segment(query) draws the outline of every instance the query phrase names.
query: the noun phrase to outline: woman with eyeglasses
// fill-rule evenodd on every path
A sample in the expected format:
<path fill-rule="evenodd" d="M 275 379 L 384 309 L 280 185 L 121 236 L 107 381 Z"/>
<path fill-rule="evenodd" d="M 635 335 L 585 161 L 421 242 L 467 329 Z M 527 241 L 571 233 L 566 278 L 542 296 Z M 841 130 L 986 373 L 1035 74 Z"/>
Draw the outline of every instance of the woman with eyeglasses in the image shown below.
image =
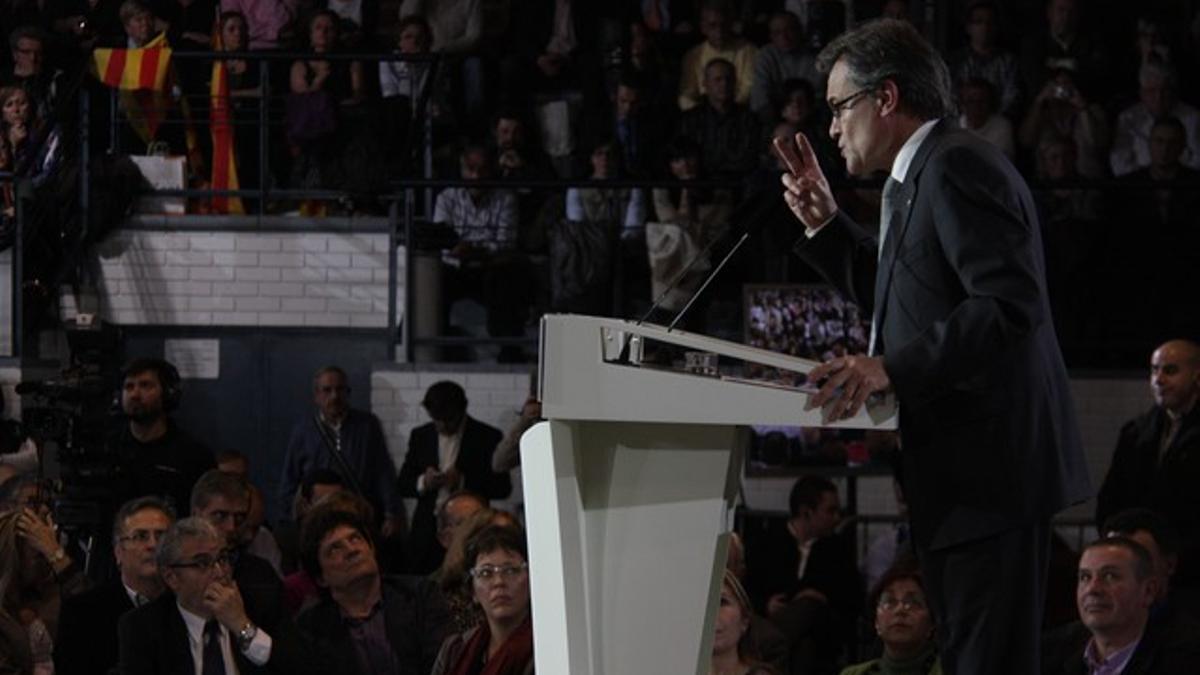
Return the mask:
<path fill-rule="evenodd" d="M 881 579 L 871 597 L 875 615 L 875 630 L 883 645 L 883 655 L 878 659 L 848 667 L 840 675 L 942 675 L 942 669 L 938 656 L 933 618 L 927 605 L 921 575 L 916 569 L 898 566 L 886 573 Z"/>
<path fill-rule="evenodd" d="M 475 601 L 482 610 L 485 620 L 481 625 L 447 639 L 440 651 L 431 675 L 529 675 L 534 672 L 533 635 L 530 612 L 530 597 L 526 542 L 523 532 L 515 526 L 493 524 L 480 529 L 467 540 L 465 547 L 466 582 Z"/>

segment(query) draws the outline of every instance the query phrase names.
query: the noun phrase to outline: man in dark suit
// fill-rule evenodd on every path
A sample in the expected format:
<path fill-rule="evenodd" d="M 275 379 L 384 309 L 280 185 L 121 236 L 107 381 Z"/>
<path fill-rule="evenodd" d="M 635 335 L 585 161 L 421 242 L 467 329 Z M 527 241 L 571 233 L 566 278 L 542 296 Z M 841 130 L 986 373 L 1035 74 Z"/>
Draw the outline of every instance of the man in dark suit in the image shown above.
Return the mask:
<path fill-rule="evenodd" d="M 436 540 L 435 513 L 437 506 L 458 490 L 468 490 L 489 499 L 503 499 L 511 493 L 511 479 L 507 472 L 499 473 L 492 470 L 492 456 L 503 435 L 500 431 L 467 415 L 468 402 L 464 390 L 455 382 L 443 381 L 434 384 L 428 389 L 422 403 L 432 421 L 413 430 L 409 439 L 407 453 L 399 474 L 399 490 L 402 495 L 419 499 L 414 514 L 410 541 L 411 571 L 418 574 L 430 573 L 440 565 L 444 552 Z"/>
<path fill-rule="evenodd" d="M 1158 575 L 1154 574 L 1151 555 L 1142 545 L 1129 538 L 1119 536 L 1099 539 L 1085 548 L 1079 561 L 1076 597 L 1080 621 L 1064 627 L 1047 636 L 1043 675 L 1085 675 L 1098 672 L 1119 672 L 1125 675 L 1182 675 L 1195 672 L 1200 658 L 1200 643 L 1193 634 L 1187 639 L 1170 633 L 1165 624 L 1153 620 L 1151 610 L 1158 591 Z"/>
<path fill-rule="evenodd" d="M 407 675 L 424 675 L 430 672 L 440 647 L 450 628 L 449 614 L 435 586 L 427 579 L 412 577 L 385 577 L 381 575 L 370 530 L 358 517 L 329 504 L 316 506 L 306 520 L 301 543 L 301 557 L 304 568 L 324 591 L 319 602 L 303 611 L 297 622 L 316 653 L 314 664 L 323 675 L 370 675 L 376 673 Z"/>
<path fill-rule="evenodd" d="M 1163 515 L 1179 533 L 1183 544 L 1174 583 L 1179 588 L 1194 595 L 1200 594 L 1200 489 L 1200 364 L 1200 345 L 1186 340 L 1172 340 L 1158 347 L 1152 354 L 1150 383 L 1155 403 L 1154 407 L 1125 424 L 1120 433 L 1117 445 L 1097 499 L 1097 525 L 1101 524 L 1119 511 L 1133 507 L 1151 508 Z"/>
<path fill-rule="evenodd" d="M 310 673 L 312 661 L 290 624 L 282 624 L 268 632 L 248 614 L 237 585 L 231 577 L 225 537 L 207 520 L 194 517 L 181 520 L 171 527 L 161 541 L 156 558 L 165 584 L 171 590 L 148 604 L 125 614 L 119 621 L 119 664 L 121 675 L 219 675 L 269 673 L 283 675 Z"/>
<path fill-rule="evenodd" d="M 165 501 L 156 497 L 143 497 L 126 502 L 118 511 L 114 520 L 113 548 L 120 579 L 64 600 L 60 615 L 58 631 L 54 644 L 55 672 L 65 675 L 105 675 L 116 668 L 118 653 L 117 621 L 123 614 L 158 597 L 165 590 L 155 558 L 156 546 L 174 520 L 174 514 Z"/>
<path fill-rule="evenodd" d="M 809 373 L 822 387 L 809 401 L 835 420 L 855 413 L 872 393 L 894 390 L 899 400 L 903 489 L 909 503 L 912 537 L 937 621 L 947 674 L 1036 672 L 1052 515 L 1090 492 L 1065 370 L 1049 314 L 1041 243 L 1033 200 L 1021 177 L 1000 152 L 944 119 L 953 109 L 947 66 L 910 24 L 884 20 L 869 23 L 836 39 L 822 52 L 818 65 L 829 74 L 827 97 L 833 116 L 830 129 L 853 176 L 887 171 L 880 243 L 840 211 L 805 136 L 796 135 L 797 148 L 776 143 L 787 155 L 790 173 L 784 175 L 785 201 L 806 229 L 794 250 L 873 318 L 871 354 L 837 357 Z"/>
<path fill-rule="evenodd" d="M 212 524 L 224 539 L 226 552 L 230 556 L 232 577 L 239 589 L 246 606 L 259 624 L 272 631 L 284 618 L 283 582 L 268 561 L 243 550 L 241 533 L 245 527 L 250 508 L 250 486 L 242 476 L 213 469 L 202 475 L 193 488 L 190 502 L 192 513 Z"/>

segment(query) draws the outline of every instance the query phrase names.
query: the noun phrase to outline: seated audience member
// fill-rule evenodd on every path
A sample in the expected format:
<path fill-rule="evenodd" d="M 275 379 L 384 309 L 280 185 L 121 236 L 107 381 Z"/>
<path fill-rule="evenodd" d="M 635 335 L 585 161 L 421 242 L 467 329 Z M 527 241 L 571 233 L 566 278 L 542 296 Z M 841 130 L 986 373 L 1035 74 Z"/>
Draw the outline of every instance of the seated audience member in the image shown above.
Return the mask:
<path fill-rule="evenodd" d="M 862 606 L 862 591 L 851 544 L 836 534 L 841 515 L 836 486 L 825 477 L 805 476 L 796 481 L 790 493 L 788 530 L 793 539 L 785 545 L 781 542 L 777 557 L 762 563 L 750 574 L 765 601 L 766 615 L 792 644 L 791 666 L 794 670 L 819 668 L 837 660 Z"/>
<path fill-rule="evenodd" d="M 164 593 L 154 600 L 123 615 L 118 622 L 120 672 L 128 674 L 169 675 L 224 673 L 293 675 L 313 672 L 305 649 L 288 622 L 272 627 L 260 625 L 248 612 L 243 601 L 243 587 L 232 578 L 226 538 L 207 519 L 194 517 L 182 519 L 171 526 L 160 542 L 156 557 L 161 576 L 170 593 Z"/>
<path fill-rule="evenodd" d="M 736 575 L 727 569 L 724 576 L 714 628 L 710 668 L 709 673 L 735 673 L 739 675 L 773 675 L 776 671 L 759 660 L 759 653 L 751 629 L 753 613 L 749 598 Z"/>
<path fill-rule="evenodd" d="M 174 521 L 173 511 L 164 501 L 156 497 L 141 497 L 125 503 L 117 512 L 113 522 L 113 550 L 119 577 L 65 601 L 62 606 L 54 648 L 54 672 L 58 675 L 105 675 L 116 668 L 118 661 L 118 621 L 122 615 L 159 597 L 165 589 L 155 556 L 157 546 Z"/>
<path fill-rule="evenodd" d="M 366 522 L 352 513 L 319 507 L 309 514 L 302 533 L 302 557 L 305 569 L 323 591 L 319 602 L 302 611 L 297 622 L 314 649 L 318 671 L 330 675 L 367 675 L 375 673 L 425 673 L 429 671 L 448 628 L 446 611 L 432 583 L 410 578 L 384 578 L 380 572 L 374 540 Z"/>
<path fill-rule="evenodd" d="M 723 236 L 728 227 L 733 210 L 733 196 L 730 190 L 682 185 L 678 187 L 654 188 L 652 194 L 654 217 L 646 226 L 646 242 L 648 263 L 651 271 L 651 296 L 656 299 L 669 288 L 671 282 L 712 239 Z M 670 176 L 681 183 L 705 178 L 701 161 L 701 148 L 693 138 L 678 135 L 667 147 L 666 156 Z M 702 282 L 705 274 L 711 269 L 711 261 L 704 260 L 697 263 L 692 270 L 662 301 L 661 307 L 666 311 L 673 312 L 680 310 Z"/>
<path fill-rule="evenodd" d="M 1118 177 L 1152 165 L 1152 132 L 1158 121 L 1167 117 L 1173 117 L 1179 121 L 1185 133 L 1180 162 L 1189 169 L 1200 169 L 1200 110 L 1179 100 L 1177 77 L 1170 67 L 1159 63 L 1149 63 L 1142 66 L 1139 75 L 1139 101 L 1121 112 L 1117 118 L 1113 141 L 1109 157 L 1112 173 Z"/>
<path fill-rule="evenodd" d="M 444 381 L 432 384 L 425 394 L 422 403 L 431 421 L 414 429 L 409 436 L 406 455 L 399 474 L 399 489 L 404 496 L 418 498 L 413 516 L 411 542 L 412 568 L 416 574 L 429 574 L 441 564 L 445 551 L 438 542 L 435 515 L 436 509 L 458 490 L 468 490 L 486 499 L 503 499 L 511 493 L 511 480 L 508 473 L 497 473 L 492 470 L 492 455 L 502 435 L 499 430 L 475 419 L 467 413 L 468 402 L 464 389 L 454 382 Z"/>
<path fill-rule="evenodd" d="M 317 369 L 312 378 L 313 411 L 296 422 L 291 431 L 279 485 L 278 502 L 281 513 L 291 513 L 297 488 L 310 473 L 318 469 L 331 469 L 341 476 L 341 484 L 361 493 L 370 503 L 376 514 L 382 517 L 381 530 L 386 538 L 403 531 L 404 508 L 395 486 L 395 465 L 387 448 L 380 420 L 370 411 L 351 406 L 351 390 L 347 373 L 335 364 Z"/>
<path fill-rule="evenodd" d="M 443 311 L 447 314 L 453 301 L 463 298 L 480 300 L 487 311 L 487 331 L 492 337 L 516 337 L 523 333 L 525 316 L 528 312 L 524 259 L 517 251 L 518 211 L 516 194 L 509 189 L 469 186 L 446 188 L 437 195 L 433 217 L 434 222 L 451 227 L 459 235 L 458 243 L 444 255 L 448 297 Z M 472 145 L 465 148 L 460 157 L 460 176 L 467 181 L 487 180 L 494 175 L 493 157 L 485 147 Z M 504 347 L 505 359 L 518 359 L 519 348 Z"/>
<path fill-rule="evenodd" d="M 163 359 L 137 358 L 124 367 L 120 405 L 128 423 L 121 428 L 115 445 L 127 459 L 124 477 L 118 480 L 115 497 L 122 503 L 139 496 L 154 495 L 165 497 L 178 514 L 188 513 L 192 488 L 201 475 L 216 465 L 211 451 L 195 440 L 175 423 L 170 414 L 180 403 L 182 395 L 180 375 L 173 365 Z"/>
<path fill-rule="evenodd" d="M 225 537 L 227 553 L 230 557 L 232 578 L 241 590 L 246 609 L 258 625 L 274 630 L 284 617 L 282 604 L 283 596 L 282 581 L 268 561 L 245 551 L 242 544 L 244 531 L 250 508 L 250 486 L 242 477 L 213 469 L 202 475 L 193 489 L 191 503 L 192 514 L 208 521 Z"/>
<path fill-rule="evenodd" d="M 380 60 L 378 66 L 380 91 L 388 124 L 385 128 L 389 156 L 398 162 L 399 171 L 413 170 L 422 145 L 423 119 L 431 119 L 434 126 L 435 145 L 447 126 L 453 125 L 450 106 L 441 77 L 431 78 L 433 71 L 429 62 L 397 60 Z M 400 20 L 395 54 L 416 58 L 430 54 L 431 29 L 427 20 L 419 14 L 407 16 Z"/>
<path fill-rule="evenodd" d="M 293 40 L 294 24 L 298 15 L 298 4 L 292 0 L 220 0 L 221 13 L 238 12 L 245 18 L 248 30 L 248 47 L 252 50 L 272 50 L 286 47 Z"/>
<path fill-rule="evenodd" d="M 711 178 L 740 179 L 753 170 L 758 156 L 762 133 L 758 120 L 745 105 L 735 101 L 733 96 L 736 85 L 736 76 L 733 64 L 721 58 L 713 58 L 704 68 L 704 87 L 703 100 L 682 115 L 680 122 L 680 133 L 693 139 L 702 149 L 702 160 L 705 171 Z"/>
<path fill-rule="evenodd" d="M 827 177 L 839 177 L 845 174 L 843 162 L 838 149 L 827 133 L 828 123 L 828 116 L 814 86 L 805 79 L 791 79 L 782 83 L 772 99 L 775 120 L 795 126 L 797 130 L 805 133 L 824 172 Z M 774 154 L 771 149 L 765 150 Z"/>
<path fill-rule="evenodd" d="M 0 77 L 0 86 L 18 86 L 25 90 L 34 109 L 34 117 L 38 119 L 49 120 L 55 112 L 55 105 L 59 91 L 62 71 L 46 65 L 46 35 L 39 29 L 32 26 L 21 26 L 13 30 L 9 35 L 12 63 L 11 70 L 6 70 Z"/>
<path fill-rule="evenodd" d="M 490 150 L 496 160 L 498 177 L 517 181 L 551 179 L 554 175 L 550 158 L 530 137 L 524 114 L 519 109 L 512 107 L 502 107 L 493 117 L 490 132 Z M 545 195 L 540 191 L 527 188 L 517 188 L 518 202 L 518 212 L 524 216 L 538 212 Z"/>
<path fill-rule="evenodd" d="M 625 250 L 622 244 L 636 250 L 643 239 L 647 204 L 644 190 L 635 188 L 572 187 L 565 194 L 566 223 L 558 223 L 551 250 L 550 308 L 554 311 L 567 311 L 586 314 L 603 314 L 612 310 L 614 273 L 622 271 L 613 260 Z M 600 139 L 590 148 L 591 180 L 604 181 L 622 177 L 619 149 L 611 139 Z"/>
<path fill-rule="evenodd" d="M 340 486 L 314 499 L 311 507 L 297 522 L 303 533 L 303 526 L 309 515 L 319 509 L 323 511 L 333 510 L 351 514 L 368 523 L 375 523 L 374 512 L 369 503 L 361 496 Z M 313 577 L 302 567 L 284 578 L 284 605 L 289 615 L 295 615 L 318 598 L 320 589 Z M 325 490 L 333 486 L 323 486 Z"/>
<path fill-rule="evenodd" d="M 980 78 L 973 78 L 965 81 L 959 86 L 959 104 L 961 112 L 959 119 L 960 126 L 977 134 L 999 149 L 1012 161 L 1015 156 L 1015 147 L 1012 123 L 997 110 L 993 85 L 987 80 Z"/>
<path fill-rule="evenodd" d="M 247 518 L 239 535 L 241 546 L 246 553 L 257 556 L 268 562 L 277 575 L 282 578 L 282 552 L 271 530 L 266 527 L 265 504 L 261 490 L 255 484 L 248 484 L 250 500 Z"/>
<path fill-rule="evenodd" d="M 1077 75 L 1076 83 L 1094 95 L 1103 96 L 1109 93 L 1109 61 L 1103 41 L 1081 15 L 1086 4 L 1077 0 L 1046 0 L 1044 22 L 1024 34 L 1020 52 L 1020 63 L 1024 92 L 1034 92 L 1056 70 L 1068 63 Z"/>
<path fill-rule="evenodd" d="M 23 590 L 23 582 L 19 573 L 27 555 L 17 532 L 17 521 L 23 515 L 16 511 L 0 512 L 0 566 L 6 573 L 0 575 L 0 661 L 10 673 L 33 673 L 35 650 L 44 654 L 50 647 L 50 638 L 44 623 L 38 621 L 36 627 L 27 621 L 27 614 L 16 600 Z"/>
<path fill-rule="evenodd" d="M 1126 537 L 1107 537 L 1088 544 L 1079 560 L 1076 596 L 1080 621 L 1049 633 L 1044 641 L 1042 674 L 1049 675 L 1111 672 L 1118 673 L 1180 674 L 1193 672 L 1200 654 L 1200 644 L 1194 640 L 1180 644 L 1167 641 L 1160 628 L 1150 621 L 1151 608 L 1156 600 L 1158 582 L 1150 555 L 1142 545 Z"/>
<path fill-rule="evenodd" d="M 997 111 L 1006 115 L 1016 114 L 1019 101 L 1020 72 L 1015 54 L 1001 47 L 999 43 L 999 20 L 996 3 L 984 0 L 975 0 L 967 10 L 965 30 L 969 43 L 949 58 L 953 82 L 960 88 L 969 81 L 980 78 L 992 85 L 993 99 Z"/>
<path fill-rule="evenodd" d="M 1074 358 L 1084 358 L 1089 351 L 1089 342 L 1085 338 L 1093 329 L 1094 317 L 1100 315 L 1098 303 L 1107 302 L 1106 295 L 1096 282 L 1096 274 L 1105 267 L 1102 258 L 1106 243 L 1102 215 L 1104 211 L 1104 194 L 1094 187 L 1044 187 L 1034 192 L 1047 260 L 1057 261 L 1046 269 L 1048 289 L 1054 321 L 1063 350 Z M 1040 181 L 1077 181 L 1080 177 L 1076 169 L 1076 147 L 1072 138 L 1046 134 L 1040 141 L 1036 151 L 1036 175 Z"/>
<path fill-rule="evenodd" d="M 669 60 L 645 24 L 639 21 L 634 21 L 629 24 L 622 66 L 627 75 L 636 79 L 640 84 L 641 104 L 650 110 L 656 117 L 678 113 L 676 90 L 677 70 L 668 65 Z"/>
<path fill-rule="evenodd" d="M 756 646 L 761 660 L 782 673 L 787 672 L 788 652 L 789 646 L 785 637 L 770 621 L 755 611 L 751 603 L 745 615 L 749 617 L 748 639 Z M 736 577 L 744 594 L 747 568 L 745 547 L 741 534 L 731 531 L 729 541 L 726 565 L 727 571 Z"/>
<path fill-rule="evenodd" d="M 921 575 L 914 567 L 900 566 L 885 573 L 873 591 L 869 608 L 875 612 L 874 629 L 884 649 L 880 658 L 848 667 L 841 671 L 841 675 L 903 674 L 910 675 L 941 675 L 942 671 L 935 639 L 934 618 L 927 604 Z"/>
<path fill-rule="evenodd" d="M 533 671 L 533 633 L 530 609 L 529 574 L 525 536 L 519 528 L 513 526 L 491 525 L 476 532 L 465 544 L 465 567 L 468 571 L 471 593 L 482 609 L 485 621 L 466 632 L 448 637 L 442 646 L 430 675 L 457 675 L 461 673 L 485 672 L 489 675 L 531 675 Z"/>
<path fill-rule="evenodd" d="M 775 95 L 788 80 L 797 79 L 806 81 L 815 88 L 821 80 L 815 66 L 815 59 L 805 48 L 803 42 L 803 29 L 796 15 L 787 11 L 778 11 L 771 15 L 769 22 L 770 43 L 760 49 L 756 56 L 749 108 L 766 124 L 774 119 L 772 105 Z"/>
<path fill-rule="evenodd" d="M 1106 536 L 1122 536 L 1133 540 L 1142 545 L 1150 555 L 1158 582 L 1157 594 L 1151 612 L 1150 623 L 1163 625 L 1164 634 L 1169 635 L 1171 640 L 1184 639 L 1200 642 L 1200 605 L 1196 601 L 1200 599 L 1195 593 L 1182 592 L 1171 583 L 1178 567 L 1180 542 L 1177 532 L 1162 514 L 1143 508 L 1133 508 L 1119 512 L 1108 519 L 1100 530 Z"/>
<path fill-rule="evenodd" d="M 1149 166 L 1129 173 L 1124 178 L 1135 186 L 1111 195 L 1112 211 L 1117 224 L 1132 224 L 1138 236 L 1132 238 L 1118 225 L 1110 232 L 1102 265 L 1108 270 L 1115 263 L 1128 269 L 1127 279 L 1106 278 L 1105 301 L 1120 303 L 1114 306 L 1128 306 L 1128 310 L 1110 318 L 1109 326 L 1127 325 L 1124 335 L 1131 345 L 1143 346 L 1149 337 L 1167 334 L 1200 335 L 1200 316 L 1194 308 L 1195 289 L 1200 282 L 1200 228 L 1196 228 L 1196 214 L 1200 206 L 1200 171 L 1184 166 L 1181 160 L 1187 153 L 1185 128 L 1176 118 L 1166 117 L 1156 121 L 1151 130 Z M 1165 265 L 1160 257 L 1163 251 L 1173 252 Z"/>
<path fill-rule="evenodd" d="M 1105 176 L 1107 168 L 1104 159 L 1107 153 L 1109 140 L 1108 126 L 1103 110 L 1087 98 L 1077 85 L 1075 71 L 1063 67 L 1042 83 L 1018 130 L 1018 140 L 1025 149 L 1033 150 L 1045 135 L 1057 135 L 1072 138 L 1077 150 L 1076 165 L 1081 176 L 1088 178 L 1100 178 Z"/>
<path fill-rule="evenodd" d="M 282 566 L 285 576 L 298 570 L 299 542 L 299 524 L 307 513 L 318 500 L 327 495 L 345 488 L 344 481 L 336 471 L 326 468 L 318 468 L 310 471 L 302 478 L 299 489 L 295 493 L 291 506 L 285 512 L 290 514 L 290 520 L 282 518 L 276 523 L 274 532 L 282 554 Z"/>
<path fill-rule="evenodd" d="M 1152 354 L 1150 365 L 1150 387 L 1156 405 L 1122 426 L 1111 462 L 1097 496 L 1096 522 L 1102 524 L 1121 511 L 1136 507 L 1149 508 L 1163 515 L 1179 534 L 1182 543 L 1178 566 L 1171 583 L 1179 590 L 1195 593 L 1200 588 L 1200 492 L 1196 488 L 1200 483 L 1200 377 L 1200 346 L 1188 340 L 1171 340 L 1159 346 Z"/>
<path fill-rule="evenodd" d="M 469 586 L 463 582 L 468 578 L 468 570 L 464 561 L 466 541 L 478 531 L 492 525 L 517 526 L 517 522 L 509 512 L 483 507 L 462 519 L 445 537 L 446 554 L 440 567 L 429 577 L 438 586 L 450 614 L 452 633 L 461 633 L 479 625 L 484 618 Z M 442 541 L 441 532 L 438 541 Z"/>
<path fill-rule="evenodd" d="M 653 172 L 664 126 L 660 109 L 654 107 L 648 99 L 651 95 L 644 80 L 633 71 L 625 71 L 619 78 L 609 98 L 609 105 L 597 107 L 590 119 L 587 134 L 594 138 L 612 137 L 616 147 L 621 165 L 627 174 L 636 178 L 648 178 Z"/>
<path fill-rule="evenodd" d="M 57 125 L 51 120 L 37 115 L 37 107 L 25 89 L 19 86 L 0 87 L 0 133 L 4 137 L 0 141 L 4 143 L 11 154 L 12 172 L 20 177 L 30 178 L 37 189 L 49 180 L 59 165 L 62 154 L 60 133 Z"/>
<path fill-rule="evenodd" d="M 3 610 L 20 621 L 27 636 L 26 649 L 31 651 L 35 672 L 49 672 L 53 669 L 52 656 L 53 643 L 59 623 L 60 608 L 63 601 L 87 590 L 90 584 L 82 569 L 65 550 L 49 508 L 50 496 L 34 475 L 17 475 L 6 481 L 0 490 L 0 501 L 6 505 L 0 519 L 0 566 L 13 576 L 3 597 Z"/>
<path fill-rule="evenodd" d="M 425 27 L 425 48 L 421 51 L 432 51 L 441 57 L 441 67 L 450 73 L 451 89 L 462 99 L 453 101 L 455 108 L 461 110 L 469 120 L 483 114 L 485 91 L 485 65 L 482 53 L 485 45 L 485 3 L 478 0 L 403 0 L 399 9 L 401 37 L 406 26 L 413 25 L 408 21 L 419 20 Z"/>
<path fill-rule="evenodd" d="M 732 65 L 733 72 L 729 80 L 733 100 L 742 105 L 748 104 L 754 83 L 754 67 L 757 50 L 754 45 L 734 34 L 732 28 L 732 11 L 727 0 L 705 0 L 701 7 L 699 25 L 705 41 L 691 49 L 684 55 L 680 73 L 678 106 L 680 110 L 687 111 L 700 104 L 707 90 L 707 66 L 713 59 L 723 59 Z"/>

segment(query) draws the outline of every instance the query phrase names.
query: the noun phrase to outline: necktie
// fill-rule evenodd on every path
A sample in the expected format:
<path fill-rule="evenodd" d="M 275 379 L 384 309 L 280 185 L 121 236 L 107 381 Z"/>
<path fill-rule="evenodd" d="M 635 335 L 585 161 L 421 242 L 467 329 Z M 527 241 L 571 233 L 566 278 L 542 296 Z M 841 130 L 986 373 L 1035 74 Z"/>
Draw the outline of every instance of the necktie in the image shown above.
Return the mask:
<path fill-rule="evenodd" d="M 900 204 L 898 197 L 899 190 L 902 184 L 889 175 L 883 187 L 881 206 L 879 242 L 877 255 L 880 260 L 885 246 L 887 233 L 896 217 L 896 213 Z M 873 317 L 869 345 L 868 354 L 873 355 L 877 354 L 878 329 L 877 320 Z M 875 317 L 879 317 L 879 306 L 884 298 L 876 298 L 876 305 Z"/>
<path fill-rule="evenodd" d="M 221 626 L 216 620 L 209 620 L 205 625 L 204 630 L 202 671 L 201 675 L 226 675 L 225 666 L 221 646 Z"/>

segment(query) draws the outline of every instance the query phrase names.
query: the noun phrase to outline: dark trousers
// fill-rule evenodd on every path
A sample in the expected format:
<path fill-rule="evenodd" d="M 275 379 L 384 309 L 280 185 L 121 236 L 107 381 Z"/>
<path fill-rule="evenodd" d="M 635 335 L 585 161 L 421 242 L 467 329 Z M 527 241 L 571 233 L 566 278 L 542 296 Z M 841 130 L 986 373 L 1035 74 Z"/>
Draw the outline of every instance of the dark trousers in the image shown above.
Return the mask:
<path fill-rule="evenodd" d="M 930 606 L 937 626 L 943 671 L 948 675 L 1038 675 L 1040 668 L 1040 641 L 1048 565 L 1050 527 L 1048 518 L 1023 527 L 942 549 L 917 551 Z"/>

